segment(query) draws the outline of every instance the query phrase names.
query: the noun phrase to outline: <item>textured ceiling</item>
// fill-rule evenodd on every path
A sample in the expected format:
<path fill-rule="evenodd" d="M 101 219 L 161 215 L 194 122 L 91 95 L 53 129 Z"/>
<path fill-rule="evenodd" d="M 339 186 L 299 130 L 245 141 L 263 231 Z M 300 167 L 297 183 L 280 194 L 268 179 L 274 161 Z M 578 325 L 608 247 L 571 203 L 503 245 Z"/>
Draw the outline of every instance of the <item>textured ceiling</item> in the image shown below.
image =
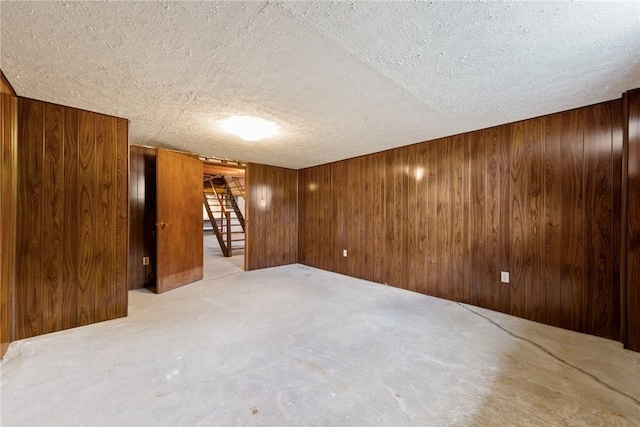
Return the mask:
<path fill-rule="evenodd" d="M 622 92 L 640 86 L 640 2 L 547 3 L 543 2 L 340 2 L 1 2 L 0 66 L 19 95 L 129 118 L 131 143 L 168 147 L 208 155 L 294 168 L 300 168 L 617 98 Z M 282 134 L 268 141 L 247 142 L 219 131 L 216 122 L 232 115 L 256 115 L 279 123 Z"/>

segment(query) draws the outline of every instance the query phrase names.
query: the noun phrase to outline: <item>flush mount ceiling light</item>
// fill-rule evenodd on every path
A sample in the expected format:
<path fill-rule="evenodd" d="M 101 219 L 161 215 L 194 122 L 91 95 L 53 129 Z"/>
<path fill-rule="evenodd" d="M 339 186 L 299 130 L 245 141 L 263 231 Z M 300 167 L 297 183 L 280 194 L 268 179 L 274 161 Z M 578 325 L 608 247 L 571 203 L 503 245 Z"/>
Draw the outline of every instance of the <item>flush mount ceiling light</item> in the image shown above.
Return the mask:
<path fill-rule="evenodd" d="M 219 127 L 226 132 L 238 136 L 246 141 L 256 141 L 275 136 L 278 132 L 279 126 L 275 123 L 271 121 L 257 117 L 251 116 L 233 116 L 224 120 L 218 121 Z"/>

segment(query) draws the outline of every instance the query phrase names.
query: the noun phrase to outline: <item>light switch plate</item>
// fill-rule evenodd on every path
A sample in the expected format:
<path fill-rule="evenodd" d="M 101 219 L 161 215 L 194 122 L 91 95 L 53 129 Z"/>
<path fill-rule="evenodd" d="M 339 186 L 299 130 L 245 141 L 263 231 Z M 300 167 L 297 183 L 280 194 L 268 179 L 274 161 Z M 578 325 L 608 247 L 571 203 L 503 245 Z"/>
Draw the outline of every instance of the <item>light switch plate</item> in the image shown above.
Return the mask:
<path fill-rule="evenodd" d="M 347 249 L 343 249 L 343 257 L 347 257 Z"/>
<path fill-rule="evenodd" d="M 501 282 L 504 283 L 510 283 L 510 277 L 509 272 L 502 271 L 501 274 Z"/>

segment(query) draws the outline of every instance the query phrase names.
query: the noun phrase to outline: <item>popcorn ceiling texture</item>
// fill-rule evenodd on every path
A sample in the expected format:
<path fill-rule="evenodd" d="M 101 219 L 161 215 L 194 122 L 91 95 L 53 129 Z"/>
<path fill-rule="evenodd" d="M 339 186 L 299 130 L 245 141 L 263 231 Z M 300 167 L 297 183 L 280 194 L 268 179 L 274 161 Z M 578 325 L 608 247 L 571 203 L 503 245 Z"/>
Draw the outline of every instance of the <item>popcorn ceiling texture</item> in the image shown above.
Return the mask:
<path fill-rule="evenodd" d="M 297 169 L 617 98 L 625 91 L 640 86 L 640 2 L 549 3 L 377 2 L 1 2 L 1 68 L 19 95 L 131 119 L 130 142 Z M 230 115 L 256 115 L 281 124 L 281 135 L 263 142 L 245 142 L 218 129 L 216 122 Z"/>

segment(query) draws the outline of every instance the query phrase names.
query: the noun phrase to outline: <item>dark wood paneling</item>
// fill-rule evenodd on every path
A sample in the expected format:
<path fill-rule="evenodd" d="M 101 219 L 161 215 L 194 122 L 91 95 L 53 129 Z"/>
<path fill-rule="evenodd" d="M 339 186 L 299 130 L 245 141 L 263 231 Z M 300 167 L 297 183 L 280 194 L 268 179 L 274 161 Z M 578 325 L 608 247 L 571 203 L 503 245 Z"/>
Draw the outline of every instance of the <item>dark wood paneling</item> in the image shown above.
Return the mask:
<path fill-rule="evenodd" d="M 436 168 L 437 174 L 436 201 L 437 205 L 436 228 L 436 260 L 435 265 L 436 269 L 435 292 L 435 296 L 441 297 L 445 297 L 450 294 L 450 289 L 451 277 L 450 273 L 451 253 L 451 223 L 450 200 L 451 196 L 450 179 L 451 164 L 450 145 L 451 138 L 445 138 L 437 141 L 436 163 L 432 166 Z"/>
<path fill-rule="evenodd" d="M 0 175 L 1 179 L 0 194 L 0 359 L 5 354 L 9 344 L 13 338 L 14 330 L 14 308 L 16 244 L 17 180 L 17 99 L 9 94 L 1 93 L 0 98 Z"/>
<path fill-rule="evenodd" d="M 128 226 L 128 181 L 129 177 L 128 172 L 128 121 L 124 119 L 117 119 L 116 138 L 117 138 L 116 151 L 116 182 L 115 195 L 116 199 L 115 203 L 116 207 L 115 242 L 116 246 L 115 263 L 115 296 L 114 294 L 115 308 L 113 314 L 115 318 L 128 316 L 128 284 L 127 280 L 128 246 L 128 240 L 127 236 Z"/>
<path fill-rule="evenodd" d="M 15 326 L 16 340 L 42 334 L 43 302 L 43 268 L 42 264 L 43 254 L 43 194 L 44 128 L 44 103 L 25 99 L 18 99 L 18 201 L 17 244 L 16 295 L 16 321 Z"/>
<path fill-rule="evenodd" d="M 329 233 L 331 244 L 330 261 L 332 265 L 332 270 L 342 274 L 346 274 L 346 269 L 347 260 L 343 257 L 342 252 L 347 246 L 346 229 L 347 231 L 348 213 L 346 210 L 347 202 L 345 196 L 347 192 L 335 193 L 335 191 L 330 199 L 330 212 L 335 213 L 331 219 L 333 231 Z M 345 162 L 336 162 L 331 164 L 330 172 L 331 188 L 335 188 L 344 187 L 347 183 L 346 179 Z"/>
<path fill-rule="evenodd" d="M 373 217 L 371 221 L 373 229 L 371 233 L 367 233 L 366 237 L 373 236 L 375 240 L 370 246 L 373 252 L 373 280 L 380 282 L 384 282 L 384 261 L 386 258 L 386 249 L 384 240 L 385 224 L 387 219 L 384 205 L 385 183 L 384 177 L 386 172 L 385 153 L 373 154 L 370 160 L 373 171 L 366 171 L 371 174 L 372 196 L 369 200 Z M 326 192 L 325 196 L 330 193 Z"/>
<path fill-rule="evenodd" d="M 627 337 L 626 347 L 636 351 L 640 351 L 640 90 L 628 92 L 628 106 L 626 164 L 627 171 L 626 188 L 627 225 L 626 236 L 626 264 L 627 268 L 626 275 L 626 327 Z"/>
<path fill-rule="evenodd" d="M 437 247 L 437 234 L 438 224 L 437 220 L 438 214 L 438 207 L 437 198 L 438 192 L 437 183 L 437 168 L 434 166 L 437 158 L 438 147 L 436 143 L 430 143 L 425 146 L 426 151 L 424 155 L 422 166 L 426 168 L 427 189 L 426 198 L 427 212 L 426 216 L 427 228 L 425 262 L 427 270 L 426 293 L 430 295 L 435 295 L 437 291 L 437 263 L 436 259 Z M 430 167 L 425 167 L 426 165 L 430 165 Z M 384 262 L 383 258 L 380 262 Z M 383 192 L 385 190 L 383 185 Z"/>
<path fill-rule="evenodd" d="M 390 188 L 385 193 L 385 228 L 386 232 L 385 249 L 386 281 L 389 285 L 407 288 L 404 272 L 407 264 L 405 240 L 408 241 L 405 228 L 406 223 L 405 219 L 408 214 L 407 209 L 407 190 L 404 182 L 406 162 L 405 157 L 406 150 L 400 149 L 387 151 L 385 184 Z M 335 193 L 340 187 L 340 182 L 338 179 L 332 188 Z M 342 229 L 335 229 L 335 234 L 342 234 Z M 343 195 L 343 197 L 352 198 L 353 194 Z M 341 221 L 338 214 L 334 221 Z M 340 251 L 344 248 L 333 248 Z M 353 248 L 352 252 L 359 249 Z"/>
<path fill-rule="evenodd" d="M 423 144 L 413 146 L 415 149 L 415 164 L 414 164 L 416 180 L 416 198 L 415 237 L 416 241 L 415 248 L 415 292 L 428 293 L 429 283 L 429 265 L 427 256 L 428 252 L 429 220 L 429 188 L 428 173 L 423 166 L 428 156 L 428 147 Z"/>
<path fill-rule="evenodd" d="M 96 130 L 95 144 L 97 176 L 95 193 L 100 212 L 95 221 L 95 235 L 98 239 L 95 247 L 96 261 L 96 321 L 103 321 L 114 317 L 115 306 L 111 303 L 115 297 L 115 279 L 116 267 L 115 263 L 116 215 L 115 196 L 117 163 L 115 162 L 116 156 L 117 126 L 117 118 L 105 116 L 97 116 L 95 124 Z"/>
<path fill-rule="evenodd" d="M 313 210 L 310 207 L 312 203 L 312 192 L 310 186 L 315 185 L 315 180 L 311 173 L 315 169 L 306 169 L 305 172 L 307 176 L 305 180 L 308 183 L 306 187 L 301 185 L 298 189 L 298 209 L 299 213 L 298 218 L 298 240 L 299 262 L 309 264 L 312 262 L 311 257 L 311 246 L 313 242 L 309 240 L 314 236 L 307 237 L 302 231 L 304 229 L 311 229 L 314 227 L 311 223 Z M 300 176 L 300 182 L 304 179 Z"/>
<path fill-rule="evenodd" d="M 492 277 L 498 290 L 498 310 L 504 312 L 511 313 L 513 306 L 510 300 L 517 298 L 518 293 L 514 292 L 513 285 L 505 285 L 500 282 L 500 271 L 510 271 L 514 270 L 512 251 L 513 226 L 512 211 L 512 178 L 511 169 L 512 169 L 513 147 L 512 138 L 518 138 L 512 134 L 512 126 L 508 125 L 504 125 L 495 130 L 498 132 L 498 137 L 500 161 L 500 176 L 499 191 L 495 193 L 498 198 L 494 201 L 498 207 L 499 216 L 495 220 L 495 226 L 498 233 L 498 253 L 499 259 L 497 265 L 496 276 Z"/>
<path fill-rule="evenodd" d="M 128 289 L 135 289 L 144 287 L 145 283 L 145 279 L 140 277 L 140 273 L 142 262 L 141 249 L 143 245 L 142 241 L 144 221 L 139 212 L 139 181 L 145 179 L 143 174 L 141 177 L 138 164 L 142 156 L 143 147 L 131 146 L 129 150 L 129 174 L 130 178 L 128 182 L 129 212 L 129 239 L 128 262 L 128 268 L 127 277 Z"/>
<path fill-rule="evenodd" d="M 79 184 L 79 112 L 74 109 L 65 109 L 64 157 L 64 205 L 63 212 L 65 223 L 76 225 L 64 227 L 64 236 L 63 243 L 64 259 L 62 327 L 66 329 L 78 326 L 78 293 L 79 283 L 78 279 L 79 255 L 79 201 L 80 197 Z"/>
<path fill-rule="evenodd" d="M 492 283 L 487 278 L 487 267 L 485 262 L 486 250 L 486 194 L 485 182 L 487 161 L 486 150 L 486 133 L 481 131 L 471 134 L 469 158 L 470 170 L 469 182 L 470 190 L 469 224 L 470 254 L 468 261 L 468 267 L 470 274 L 469 284 L 470 288 L 470 304 L 493 308 L 494 304 L 491 290 L 491 286 L 484 286 L 485 281 Z M 496 165 L 494 161 L 492 172 L 495 180 Z"/>
<path fill-rule="evenodd" d="M 121 223 L 126 225 L 126 186 L 117 184 L 117 170 L 126 170 L 126 134 L 118 140 L 116 118 L 38 101 L 20 98 L 18 116 L 18 190 L 20 217 L 18 225 L 16 248 L 18 255 L 16 283 L 16 328 L 15 339 L 19 339 L 126 315 L 126 284 L 123 279 L 118 282 L 118 269 L 126 272 L 126 256 L 118 262 L 116 244 L 118 238 L 117 215 Z M 120 240 L 126 242 L 126 228 L 124 228 Z M 125 205 L 119 209 L 116 204 L 124 201 Z M 121 246 L 121 253 L 126 255 L 126 248 Z"/>
<path fill-rule="evenodd" d="M 406 229 L 405 234 L 407 237 L 404 250 L 408 265 L 404 272 L 403 282 L 406 284 L 406 288 L 414 292 L 418 290 L 418 283 L 421 276 L 418 276 L 419 265 L 423 263 L 420 257 L 422 253 L 418 244 L 418 215 L 420 214 L 418 205 L 420 201 L 417 190 L 418 185 L 417 172 L 417 145 L 407 147 L 407 154 L 404 181 L 406 190 L 406 211 L 405 225 Z M 353 212 L 354 216 L 351 220 L 356 223 L 360 222 L 360 217 L 356 216 L 356 212 Z M 362 204 L 362 200 L 358 200 L 358 204 Z M 363 236 L 357 241 L 360 241 L 365 237 Z"/>
<path fill-rule="evenodd" d="M 524 267 L 525 271 L 524 286 L 524 318 L 540 322 L 544 321 L 545 311 L 545 287 L 541 285 L 544 281 L 543 270 L 544 248 L 544 217 L 543 213 L 544 193 L 544 158 L 545 136 L 545 118 L 539 118 L 525 121 L 525 155 L 523 172 L 525 184 L 523 198 L 527 203 L 523 207 L 523 216 L 525 220 L 525 250 Z"/>
<path fill-rule="evenodd" d="M 302 230 L 313 230 L 321 228 L 320 220 L 324 218 L 319 214 L 319 203 L 320 197 L 318 172 L 321 168 L 311 168 L 304 171 L 305 175 L 304 181 L 307 184 L 299 187 L 299 241 L 300 255 L 304 257 L 304 263 L 309 265 L 320 266 L 319 258 L 319 254 L 324 251 L 316 250 L 321 246 L 318 240 L 320 233 L 302 233 Z"/>
<path fill-rule="evenodd" d="M 451 281 L 448 294 L 453 296 L 454 301 L 469 302 L 469 287 L 468 278 L 465 277 L 467 248 L 467 236 L 464 231 L 469 224 L 465 214 L 465 207 L 468 194 L 467 188 L 468 182 L 468 154 L 466 150 L 468 134 L 455 136 L 451 138 L 450 169 L 450 227 L 451 254 L 450 258 L 451 266 L 448 275 Z"/>
<path fill-rule="evenodd" d="M 618 338 L 619 306 L 613 274 L 615 253 L 613 249 L 616 218 L 612 209 L 615 198 L 614 109 L 619 100 L 396 149 L 300 171 L 300 263 L 457 301 L 467 302 L 534 320 L 614 339 Z M 510 272 L 510 284 L 501 283 L 500 271 Z M 342 259 L 342 249 L 347 249 L 349 256 Z"/>
<path fill-rule="evenodd" d="M 64 191 L 64 108 L 58 105 L 46 104 L 44 110 L 44 174 L 43 197 L 43 240 L 44 244 L 43 257 L 43 325 L 42 334 L 62 330 L 63 297 L 62 292 L 63 284 L 64 254 L 63 240 L 64 232 L 64 199 L 66 195 Z"/>
<path fill-rule="evenodd" d="M 157 269 L 156 292 L 161 293 L 201 279 L 203 275 L 203 241 L 202 208 L 203 176 L 202 161 L 194 156 L 158 149 L 157 154 L 156 184 L 157 192 L 157 217 L 159 226 L 157 228 Z"/>
<path fill-rule="evenodd" d="M 297 217 L 297 196 L 298 192 L 297 171 L 288 169 L 256 164 L 248 164 L 246 174 L 248 195 L 246 208 L 247 214 L 246 221 L 247 227 L 245 261 L 246 270 L 251 270 L 295 263 L 297 262 L 298 242 Z M 327 181 L 319 182 L 313 177 L 302 197 L 306 206 L 310 208 L 316 205 L 316 186 L 324 185 Z M 314 222 L 321 219 L 314 213 L 304 218 L 303 222 Z M 307 256 L 310 262 L 319 262 L 311 250 Z M 305 239 L 304 246 L 313 243 Z M 331 247 L 331 243 L 326 241 L 327 247 Z"/>
<path fill-rule="evenodd" d="M 547 323 L 554 326 L 561 326 L 562 310 L 561 300 L 562 262 L 563 251 L 561 225 L 562 201 L 562 172 L 563 168 L 562 159 L 562 114 L 553 114 L 545 118 L 545 183 L 544 206 L 545 221 L 544 226 L 544 259 L 543 257 L 545 292 L 545 314 Z"/>
<path fill-rule="evenodd" d="M 622 303 L 623 297 L 622 293 L 627 291 L 623 287 L 622 279 L 627 277 L 622 272 L 622 192 L 622 158 L 624 134 L 624 108 L 622 99 L 612 102 L 612 195 L 612 257 L 611 284 L 613 291 L 613 298 L 612 307 L 620 307 L 620 310 L 613 310 L 614 317 L 612 328 L 616 331 L 620 340 L 626 343 L 626 321 L 622 322 L 623 314 L 627 312 Z M 626 252 L 624 261 L 626 262 Z M 620 325 L 619 329 L 615 325 Z"/>
<path fill-rule="evenodd" d="M 128 289 L 136 289 L 148 286 L 155 286 L 155 274 L 156 238 L 155 233 L 156 213 L 156 149 L 132 145 L 130 149 L 129 184 L 129 236 L 128 269 L 127 277 Z M 143 265 L 143 257 L 149 257 L 150 265 Z M 126 132 L 125 128 L 120 132 Z"/>
<path fill-rule="evenodd" d="M 96 173 L 95 122 L 95 115 L 84 111 L 79 111 L 79 190 L 80 194 L 79 205 L 79 221 L 78 225 L 79 235 L 78 295 L 78 322 L 80 326 L 95 322 L 96 296 L 96 264 L 97 260 L 96 249 L 95 222 L 99 220 L 100 214 L 98 208 L 96 189 Z"/>
<path fill-rule="evenodd" d="M 485 251 L 479 255 L 485 266 L 482 284 L 484 296 L 493 302 L 488 306 L 501 311 L 510 311 L 508 287 L 500 284 L 500 271 L 508 265 L 510 261 L 508 255 L 511 251 L 510 241 L 511 231 L 511 169 L 510 144 L 506 144 L 506 139 L 503 134 L 510 129 L 509 127 L 483 130 L 487 162 L 484 166 L 485 174 L 485 200 L 484 227 Z M 482 237 L 482 233 L 478 228 L 476 234 Z"/>
<path fill-rule="evenodd" d="M 10 83 L 1 70 L 0 71 L 0 93 L 5 94 L 11 95 L 15 96 L 16 95 L 15 91 Z"/>
<path fill-rule="evenodd" d="M 583 322 L 586 330 L 595 331 L 596 335 L 618 337 L 619 325 L 615 323 L 617 319 L 613 315 L 614 292 L 620 292 L 614 288 L 611 275 L 612 265 L 612 208 L 613 195 L 612 174 L 612 104 L 599 104 L 585 109 L 584 147 L 585 171 L 584 183 L 585 199 L 585 235 L 585 254 L 601 254 L 585 263 L 585 278 L 586 284 L 584 298 Z"/>
<path fill-rule="evenodd" d="M 527 245 L 525 231 L 526 226 L 525 209 L 527 201 L 525 159 L 524 122 L 518 122 L 511 125 L 511 179 L 510 183 L 511 195 L 511 212 L 510 245 L 511 262 L 509 268 L 511 277 L 509 286 L 511 290 L 509 312 L 520 317 L 524 317 L 526 272 L 525 267 L 525 253 Z M 501 203 L 509 200 L 502 198 Z"/>
<path fill-rule="evenodd" d="M 584 332 L 584 326 L 581 322 L 583 305 L 584 265 L 584 224 L 585 210 L 583 192 L 583 184 L 584 134 L 583 130 L 584 116 L 584 110 L 576 109 L 562 114 L 562 190 L 561 225 L 563 256 L 563 263 L 561 269 L 561 326 L 565 328 Z"/>

